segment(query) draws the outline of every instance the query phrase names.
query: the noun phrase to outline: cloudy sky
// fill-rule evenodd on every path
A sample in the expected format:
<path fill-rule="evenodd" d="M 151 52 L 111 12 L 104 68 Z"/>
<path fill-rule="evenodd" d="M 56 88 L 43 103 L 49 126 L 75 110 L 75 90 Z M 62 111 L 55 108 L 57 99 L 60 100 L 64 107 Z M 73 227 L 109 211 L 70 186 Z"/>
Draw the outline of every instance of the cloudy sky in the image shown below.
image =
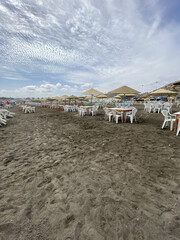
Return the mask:
<path fill-rule="evenodd" d="M 79 95 L 83 91 L 91 87 L 95 88 L 106 93 L 107 92 L 123 85 L 127 85 L 136 89 L 142 92 L 149 91 L 169 83 L 180 79 L 180 0 L 0 0 L 0 96 L 25 97 L 38 97 L 59 96 L 63 94 L 74 94 Z"/>

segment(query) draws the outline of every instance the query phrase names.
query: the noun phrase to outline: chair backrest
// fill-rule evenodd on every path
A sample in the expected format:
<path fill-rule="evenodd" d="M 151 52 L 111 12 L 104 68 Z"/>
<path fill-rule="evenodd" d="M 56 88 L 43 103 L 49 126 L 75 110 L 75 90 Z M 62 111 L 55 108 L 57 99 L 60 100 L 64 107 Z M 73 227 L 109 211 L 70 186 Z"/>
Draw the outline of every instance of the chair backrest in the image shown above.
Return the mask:
<path fill-rule="evenodd" d="M 132 115 L 135 116 L 137 112 L 137 109 L 135 107 L 132 111 Z"/>
<path fill-rule="evenodd" d="M 165 110 L 169 113 L 170 113 L 171 107 L 166 106 L 166 107 L 163 108 L 163 110 Z"/>
<path fill-rule="evenodd" d="M 117 114 L 118 113 L 114 110 L 112 110 L 113 117 L 115 117 Z"/>
<path fill-rule="evenodd" d="M 168 117 L 168 110 L 163 109 L 161 112 L 165 118 L 166 120 Z"/>
<path fill-rule="evenodd" d="M 167 102 L 166 101 L 163 105 L 165 106 L 163 107 L 168 107 L 166 106 L 170 107 L 171 105 L 171 103 Z"/>

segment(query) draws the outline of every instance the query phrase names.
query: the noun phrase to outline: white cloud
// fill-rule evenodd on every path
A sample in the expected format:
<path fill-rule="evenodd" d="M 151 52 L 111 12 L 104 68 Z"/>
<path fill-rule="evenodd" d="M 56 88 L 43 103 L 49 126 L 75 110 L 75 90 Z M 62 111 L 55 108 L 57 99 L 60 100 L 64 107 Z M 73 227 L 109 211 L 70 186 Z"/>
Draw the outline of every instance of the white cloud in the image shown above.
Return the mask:
<path fill-rule="evenodd" d="M 61 87 L 62 84 L 61 83 L 57 83 L 56 86 L 57 87 Z"/>
<path fill-rule="evenodd" d="M 37 87 L 35 86 L 26 86 L 22 88 L 23 91 L 28 92 L 33 92 L 37 91 Z"/>
<path fill-rule="evenodd" d="M 81 88 L 81 89 L 85 90 L 92 87 L 93 84 L 91 83 L 86 83 L 82 85 Z"/>
<path fill-rule="evenodd" d="M 53 84 L 48 83 L 44 81 L 44 83 L 39 86 L 35 85 L 30 85 L 23 87 L 14 89 L 13 91 L 11 90 L 1 89 L 0 92 L 0 96 L 23 97 L 27 97 L 25 96 L 32 97 L 47 97 L 52 96 L 50 97 L 58 96 L 66 94 L 70 95 L 70 93 L 73 93 L 79 95 L 81 92 L 78 86 L 77 85 L 70 87 L 72 86 L 66 85 L 62 85 L 61 83 Z"/>

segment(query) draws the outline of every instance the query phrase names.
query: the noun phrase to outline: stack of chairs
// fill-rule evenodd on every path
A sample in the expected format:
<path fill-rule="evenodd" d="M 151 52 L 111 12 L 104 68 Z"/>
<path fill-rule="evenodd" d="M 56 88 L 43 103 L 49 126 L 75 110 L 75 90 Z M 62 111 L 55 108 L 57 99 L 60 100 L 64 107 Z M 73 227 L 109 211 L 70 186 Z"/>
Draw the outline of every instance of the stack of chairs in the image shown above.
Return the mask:
<path fill-rule="evenodd" d="M 7 118 L 11 118 L 14 117 L 15 113 L 11 112 L 6 109 L 0 109 L 0 126 L 8 124 L 7 123 Z"/>

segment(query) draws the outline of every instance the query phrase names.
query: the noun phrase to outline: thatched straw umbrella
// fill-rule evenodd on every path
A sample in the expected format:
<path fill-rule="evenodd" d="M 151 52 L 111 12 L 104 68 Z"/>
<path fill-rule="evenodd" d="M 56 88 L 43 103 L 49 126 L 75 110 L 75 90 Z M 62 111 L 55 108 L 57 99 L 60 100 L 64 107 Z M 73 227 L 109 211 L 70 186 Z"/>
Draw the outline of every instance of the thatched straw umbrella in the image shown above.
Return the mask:
<path fill-rule="evenodd" d="M 55 98 L 46 98 L 47 101 L 55 101 L 57 99 Z"/>
<path fill-rule="evenodd" d="M 151 96 L 160 96 L 160 100 L 162 101 L 162 96 L 168 96 L 177 95 L 177 92 L 173 91 L 172 91 L 165 89 L 161 88 L 163 89 L 159 89 L 149 93 L 148 95 Z"/>
<path fill-rule="evenodd" d="M 125 102 L 127 93 L 128 94 L 136 94 L 140 93 L 136 90 L 127 86 L 123 86 L 121 87 L 116 89 L 109 92 L 111 94 L 119 94 L 117 95 L 122 94 L 123 97 L 124 95 L 124 101 L 123 108 L 125 108 Z"/>
<path fill-rule="evenodd" d="M 69 105 L 71 100 L 75 100 L 75 105 L 76 103 L 76 99 L 78 99 L 78 97 L 73 95 L 72 95 L 68 97 L 69 101 Z"/>
<path fill-rule="evenodd" d="M 65 100 L 65 106 L 66 104 L 66 98 L 67 100 L 69 96 L 67 95 L 63 95 L 62 97 L 61 95 L 61 100 Z"/>
<path fill-rule="evenodd" d="M 156 96 L 161 96 L 166 95 L 167 96 L 176 95 L 177 93 L 178 92 L 168 90 L 166 89 L 160 89 L 156 90 L 152 92 L 149 93 L 149 95 Z"/>
<path fill-rule="evenodd" d="M 93 95 L 98 95 L 103 93 L 93 88 L 90 89 L 82 93 L 82 95 L 90 95 L 91 97 L 91 104 L 92 106 L 92 101 Z"/>
<path fill-rule="evenodd" d="M 100 99 L 106 98 L 108 97 L 104 94 L 101 94 L 96 97 L 98 98 L 102 98 Z"/>
<path fill-rule="evenodd" d="M 114 98 L 121 99 L 121 96 L 120 95 L 116 95 L 115 97 L 114 95 Z"/>

